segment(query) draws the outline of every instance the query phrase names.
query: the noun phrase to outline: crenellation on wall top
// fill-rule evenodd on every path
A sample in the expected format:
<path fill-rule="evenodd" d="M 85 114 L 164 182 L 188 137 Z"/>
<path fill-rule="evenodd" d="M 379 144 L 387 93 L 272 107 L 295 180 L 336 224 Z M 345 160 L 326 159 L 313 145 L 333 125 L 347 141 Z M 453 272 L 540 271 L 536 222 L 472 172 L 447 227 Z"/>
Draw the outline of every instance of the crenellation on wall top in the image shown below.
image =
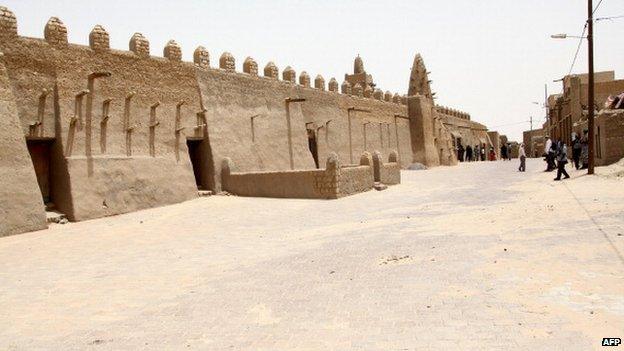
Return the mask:
<path fill-rule="evenodd" d="M 224 52 L 220 57 L 219 62 L 219 67 L 224 70 L 232 72 L 236 71 L 235 70 L 235 59 L 232 54 L 228 52 Z"/>
<path fill-rule="evenodd" d="M 328 85 L 328 90 L 331 92 L 336 92 L 336 94 L 339 90 L 339 85 L 337 80 L 333 77 L 332 77 L 329 82 Z"/>
<path fill-rule="evenodd" d="M 244 62 L 243 65 L 243 72 L 248 74 L 252 76 L 258 76 L 258 65 L 256 61 L 252 58 L 251 57 L 247 57 Z"/>
<path fill-rule="evenodd" d="M 347 79 L 341 85 L 333 76 L 329 81 L 326 88 L 326 81 L 320 73 L 314 80 L 314 88 L 319 90 L 371 98 L 381 101 L 387 101 L 402 102 L 397 93 L 393 95 L 389 92 L 384 93 L 379 89 L 374 89 L 369 85 L 364 86 L 358 83 L 353 86 Z M 46 23 L 44 31 L 44 38 L 50 45 L 58 47 L 68 46 L 68 31 L 63 22 L 57 17 L 51 17 Z M 110 50 L 110 35 L 102 25 L 96 24 L 89 34 L 89 47 L 95 51 L 105 51 Z M 18 36 L 17 29 L 17 20 L 15 14 L 4 6 L 0 6 L 0 36 Z M 137 56 L 143 58 L 150 58 L 150 43 L 142 33 L 135 32 L 129 40 L 129 50 Z M 177 62 L 182 62 L 182 51 L 180 45 L 174 40 L 169 40 L 163 50 L 163 56 L 170 61 Z M 208 50 L 202 46 L 198 46 L 193 53 L 193 62 L 196 67 L 206 69 L 210 67 L 210 56 Z M 235 58 L 228 52 L 224 52 L 219 59 L 219 69 L 235 72 Z M 257 62 L 252 57 L 247 57 L 243 63 L 243 72 L 253 76 L 258 76 L 259 71 Z M 279 68 L 272 62 L 268 62 L 264 69 L 264 77 L 279 80 Z M 297 84 L 297 76 L 295 70 L 289 66 L 282 73 L 283 80 L 292 84 Z M 307 72 L 302 71 L 298 79 L 299 84 L 304 87 L 311 87 L 311 78 Z M 357 67 L 362 66 L 356 62 Z"/>
<path fill-rule="evenodd" d="M 150 45 L 148 40 L 142 34 L 137 32 L 138 33 L 134 33 L 129 42 L 129 50 L 133 52 L 140 57 L 150 57 Z"/>
<path fill-rule="evenodd" d="M 350 83 L 346 79 L 341 85 L 341 92 L 342 94 L 346 94 L 350 95 L 352 92 L 352 87 Z"/>
<path fill-rule="evenodd" d="M 292 67 L 288 66 L 284 69 L 284 70 L 282 74 L 283 78 L 283 80 L 292 83 L 296 83 L 296 73 L 294 69 Z"/>
<path fill-rule="evenodd" d="M 384 94 L 382 90 L 378 88 L 373 91 L 373 98 L 377 100 L 382 101 L 384 100 Z"/>
<path fill-rule="evenodd" d="M 400 104 L 401 102 L 401 98 L 399 94 L 397 93 L 396 92 L 393 96 L 392 101 L 393 103 Z"/>
<path fill-rule="evenodd" d="M 106 50 L 110 49 L 110 40 L 108 32 L 106 31 L 104 27 L 98 24 L 92 30 L 89 35 L 89 46 L 94 50 Z"/>
<path fill-rule="evenodd" d="M 436 105 L 435 108 L 436 112 L 450 116 L 463 119 L 470 120 L 471 118 L 470 114 L 467 113 L 459 110 L 444 106 L 440 105 Z"/>
<path fill-rule="evenodd" d="M 278 67 L 273 63 L 275 62 L 269 61 L 264 68 L 264 76 L 273 79 L 279 79 L 279 71 Z"/>
<path fill-rule="evenodd" d="M 384 100 L 387 102 L 392 102 L 392 98 L 393 94 L 389 91 L 386 91 L 384 95 Z"/>
<path fill-rule="evenodd" d="M 325 89 L 325 81 L 323 77 L 320 74 L 316 76 L 314 83 L 314 87 L 317 89 L 324 91 Z"/>
<path fill-rule="evenodd" d="M 178 62 L 182 61 L 182 53 L 181 48 L 178 43 L 174 40 L 173 39 L 168 41 L 163 50 L 163 56 L 171 61 Z"/>
<path fill-rule="evenodd" d="M 59 18 L 55 17 L 51 17 L 46 24 L 44 31 L 44 37 L 46 41 L 50 44 L 54 46 L 62 47 L 68 45 L 67 29 L 63 22 Z"/>
<path fill-rule="evenodd" d="M 210 60 L 209 53 L 206 48 L 202 46 L 198 46 L 195 50 L 193 56 L 193 60 L 195 65 L 200 68 L 209 68 L 210 66 Z"/>
<path fill-rule="evenodd" d="M 17 20 L 15 14 L 6 7 L 0 5 L 0 35 L 4 36 L 15 37 L 17 36 Z"/>
<path fill-rule="evenodd" d="M 302 71 L 299 77 L 299 84 L 302 86 L 306 87 L 310 87 L 311 85 L 311 81 L 310 77 L 306 71 Z"/>

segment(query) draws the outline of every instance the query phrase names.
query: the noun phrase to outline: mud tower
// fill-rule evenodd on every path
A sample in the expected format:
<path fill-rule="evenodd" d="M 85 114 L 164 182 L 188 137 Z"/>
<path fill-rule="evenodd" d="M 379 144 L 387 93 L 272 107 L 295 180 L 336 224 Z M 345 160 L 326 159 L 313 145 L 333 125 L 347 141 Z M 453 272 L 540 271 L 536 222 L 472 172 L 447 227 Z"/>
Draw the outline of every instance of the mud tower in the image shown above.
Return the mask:
<path fill-rule="evenodd" d="M 345 74 L 345 81 L 348 81 L 353 88 L 358 82 L 364 91 L 368 87 L 370 87 L 372 92 L 376 86 L 372 79 L 372 75 L 366 73 L 363 62 L 362 58 L 358 55 L 354 61 L 354 74 Z"/>
<path fill-rule="evenodd" d="M 428 167 L 441 165 L 441 155 L 444 151 L 437 146 L 435 119 L 434 104 L 427 71 L 421 56 L 417 54 L 414 59 L 411 71 L 408 90 L 408 115 L 410 122 L 411 141 L 413 158 L 413 162 L 422 163 Z"/>

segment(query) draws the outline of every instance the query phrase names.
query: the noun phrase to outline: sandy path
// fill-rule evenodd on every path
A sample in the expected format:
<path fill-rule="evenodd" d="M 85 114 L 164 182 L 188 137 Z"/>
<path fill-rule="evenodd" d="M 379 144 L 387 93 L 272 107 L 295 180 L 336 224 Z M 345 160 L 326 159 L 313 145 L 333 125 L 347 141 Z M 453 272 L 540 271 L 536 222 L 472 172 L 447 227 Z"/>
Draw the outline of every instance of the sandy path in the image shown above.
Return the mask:
<path fill-rule="evenodd" d="M 232 197 L 202 198 L 182 204 L 86 222 L 57 225 L 44 231 L 0 239 L 0 349 L 83 349 L 334 350 L 478 350 L 599 350 L 602 337 L 624 337 L 624 187 L 621 180 L 574 175 L 575 180 L 552 183 L 553 174 L 540 173 L 541 161 L 528 160 L 529 174 L 516 173 L 517 162 L 465 164 L 455 167 L 403 173 L 403 184 L 381 192 L 371 192 L 335 201 L 261 199 Z"/>

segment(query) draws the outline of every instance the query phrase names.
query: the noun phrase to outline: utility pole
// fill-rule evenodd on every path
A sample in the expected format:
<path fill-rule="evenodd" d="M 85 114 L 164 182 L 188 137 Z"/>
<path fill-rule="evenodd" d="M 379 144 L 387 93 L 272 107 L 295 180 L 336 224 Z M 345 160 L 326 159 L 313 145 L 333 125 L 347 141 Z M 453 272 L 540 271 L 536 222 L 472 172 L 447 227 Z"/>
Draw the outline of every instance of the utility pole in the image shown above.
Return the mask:
<path fill-rule="evenodd" d="M 592 0 L 588 0 L 588 18 L 587 22 L 588 28 L 588 34 L 587 38 L 588 42 L 588 129 L 589 133 L 588 144 L 588 174 L 594 174 L 594 163 L 595 159 L 594 156 L 595 152 L 594 129 L 594 70 L 593 43 L 593 7 Z"/>

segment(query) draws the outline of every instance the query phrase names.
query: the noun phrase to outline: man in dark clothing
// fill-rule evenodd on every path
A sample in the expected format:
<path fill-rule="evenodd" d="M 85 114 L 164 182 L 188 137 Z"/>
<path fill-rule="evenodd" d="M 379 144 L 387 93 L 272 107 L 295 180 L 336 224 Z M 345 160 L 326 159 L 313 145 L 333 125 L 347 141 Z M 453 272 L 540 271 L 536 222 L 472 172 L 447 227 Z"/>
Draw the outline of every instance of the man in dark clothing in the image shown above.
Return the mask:
<path fill-rule="evenodd" d="M 575 134 L 572 142 L 573 148 L 573 157 L 574 165 L 577 170 L 580 168 L 580 160 L 582 147 L 581 140 L 577 134 Z"/>
<path fill-rule="evenodd" d="M 550 143 L 550 148 L 547 155 L 548 167 L 547 171 L 551 171 L 557 168 L 555 161 L 558 150 L 558 143 L 560 143 L 556 140 L 553 140 L 551 144 Z"/>
<path fill-rule="evenodd" d="M 463 145 L 460 143 L 459 142 L 458 149 L 458 158 L 459 162 L 463 162 L 464 160 L 464 150 L 465 152 Z"/>
<path fill-rule="evenodd" d="M 472 161 L 472 156 L 473 151 L 471 146 L 469 145 L 467 145 L 466 148 L 466 161 L 468 162 Z"/>
<path fill-rule="evenodd" d="M 571 178 L 568 174 L 565 169 L 565 165 L 568 161 L 567 156 L 567 147 L 564 142 L 559 141 L 558 144 L 556 157 L 557 163 L 557 177 L 553 180 L 557 181 L 561 180 L 561 175 L 564 175 L 564 179 Z"/>
<path fill-rule="evenodd" d="M 507 147 L 504 143 L 501 147 L 501 159 L 503 160 L 507 160 Z"/>

